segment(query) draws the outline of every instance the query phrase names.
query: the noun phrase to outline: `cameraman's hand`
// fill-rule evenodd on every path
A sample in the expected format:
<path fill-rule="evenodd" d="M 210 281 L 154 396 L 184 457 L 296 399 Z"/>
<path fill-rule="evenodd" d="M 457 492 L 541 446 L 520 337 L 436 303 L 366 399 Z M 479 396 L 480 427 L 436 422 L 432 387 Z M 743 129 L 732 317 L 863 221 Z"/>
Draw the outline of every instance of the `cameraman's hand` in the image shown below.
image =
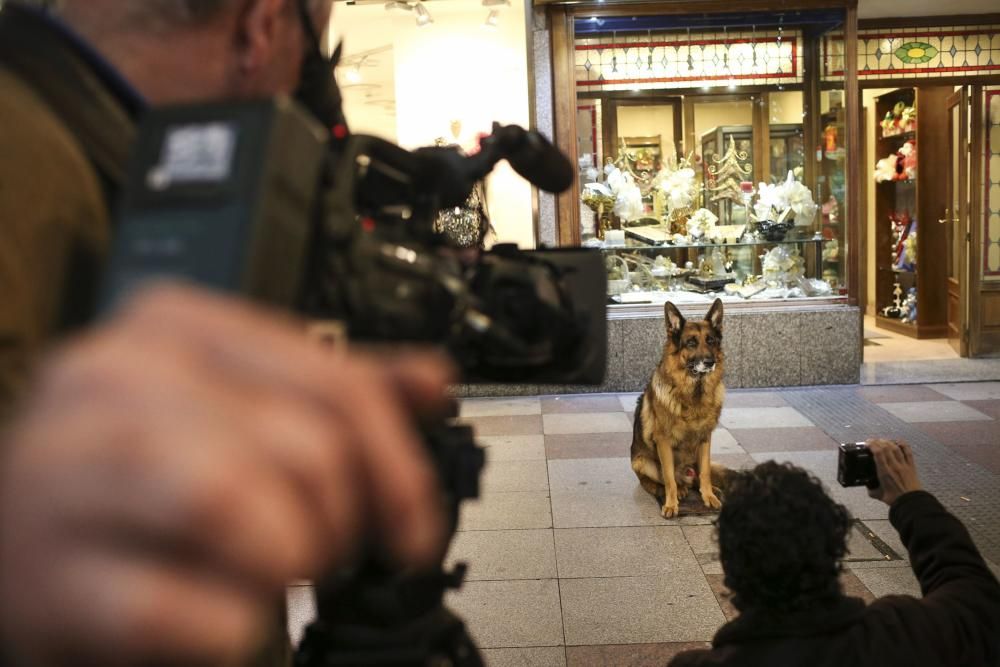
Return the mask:
<path fill-rule="evenodd" d="M 898 497 L 908 492 L 922 489 L 917 473 L 913 455 L 909 445 L 901 441 L 890 441 L 882 439 L 870 439 L 867 444 L 873 456 L 879 481 L 879 487 L 869 490 L 869 495 L 891 506 Z"/>
<path fill-rule="evenodd" d="M 444 529 L 435 475 L 410 424 L 408 409 L 438 410 L 450 371 L 440 358 L 412 355 L 381 366 L 366 358 L 332 352 L 307 339 L 296 327 L 228 300 L 181 288 L 158 288 L 135 301 L 126 311 L 58 354 L 42 373 L 40 385 L 5 438 L 0 476 L 0 630 L 4 647 L 27 664 L 57 665 L 218 664 L 247 652 L 263 635 L 262 627 L 288 581 L 315 575 L 350 556 L 366 534 L 380 538 L 403 564 L 420 565 L 437 558 L 443 549 Z"/>

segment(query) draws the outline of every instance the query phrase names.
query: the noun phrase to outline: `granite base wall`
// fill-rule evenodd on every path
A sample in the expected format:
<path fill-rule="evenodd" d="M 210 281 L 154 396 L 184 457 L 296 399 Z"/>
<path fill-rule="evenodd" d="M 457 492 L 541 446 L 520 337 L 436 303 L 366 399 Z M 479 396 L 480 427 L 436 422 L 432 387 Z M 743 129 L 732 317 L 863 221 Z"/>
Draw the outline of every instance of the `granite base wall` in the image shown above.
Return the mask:
<path fill-rule="evenodd" d="M 768 310 L 731 309 L 725 314 L 723 344 L 726 356 L 725 383 L 728 388 L 751 388 L 859 384 L 861 368 L 861 313 L 857 307 L 833 305 L 808 308 L 784 308 Z M 456 397 L 505 396 L 642 391 L 660 357 L 665 337 L 664 315 L 660 312 L 646 316 L 609 319 L 607 371 L 605 382 L 600 385 L 460 385 L 453 388 Z M 685 317 L 704 317 L 704 310 L 692 311 L 682 308 Z"/>

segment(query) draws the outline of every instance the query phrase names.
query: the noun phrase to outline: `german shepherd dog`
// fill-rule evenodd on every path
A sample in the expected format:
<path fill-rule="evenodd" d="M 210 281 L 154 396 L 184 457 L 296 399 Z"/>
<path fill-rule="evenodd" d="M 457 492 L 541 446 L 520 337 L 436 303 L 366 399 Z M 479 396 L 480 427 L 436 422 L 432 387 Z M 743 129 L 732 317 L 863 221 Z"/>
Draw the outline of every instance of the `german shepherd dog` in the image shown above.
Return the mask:
<path fill-rule="evenodd" d="M 666 337 L 662 357 L 636 407 L 631 455 L 632 467 L 644 489 L 658 500 L 663 518 L 673 518 L 679 514 L 679 500 L 684 498 L 697 481 L 701 497 L 706 506 L 713 509 L 722 508 L 713 485 L 710 447 L 712 434 L 718 422 L 724 401 L 722 333 L 723 303 L 717 298 L 702 321 L 687 321 L 672 303 L 665 303 Z M 716 466 L 717 476 L 725 476 L 728 470 Z"/>

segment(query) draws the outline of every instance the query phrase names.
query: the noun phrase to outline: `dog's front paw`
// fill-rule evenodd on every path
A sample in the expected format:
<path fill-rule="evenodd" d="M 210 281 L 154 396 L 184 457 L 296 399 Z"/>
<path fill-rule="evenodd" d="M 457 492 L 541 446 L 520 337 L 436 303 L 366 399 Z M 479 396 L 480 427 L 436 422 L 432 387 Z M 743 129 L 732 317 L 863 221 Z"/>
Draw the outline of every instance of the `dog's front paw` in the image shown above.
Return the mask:
<path fill-rule="evenodd" d="M 661 510 L 661 514 L 664 518 L 669 519 L 678 516 L 679 512 L 679 503 L 675 500 L 673 503 L 667 502 L 663 504 Z"/>
<path fill-rule="evenodd" d="M 683 501 L 687 496 L 690 490 L 689 488 L 684 486 L 678 485 L 678 497 L 679 501 Z"/>
<path fill-rule="evenodd" d="M 721 509 L 722 503 L 713 491 L 703 491 L 701 494 L 702 499 L 706 507 L 713 509 Z"/>

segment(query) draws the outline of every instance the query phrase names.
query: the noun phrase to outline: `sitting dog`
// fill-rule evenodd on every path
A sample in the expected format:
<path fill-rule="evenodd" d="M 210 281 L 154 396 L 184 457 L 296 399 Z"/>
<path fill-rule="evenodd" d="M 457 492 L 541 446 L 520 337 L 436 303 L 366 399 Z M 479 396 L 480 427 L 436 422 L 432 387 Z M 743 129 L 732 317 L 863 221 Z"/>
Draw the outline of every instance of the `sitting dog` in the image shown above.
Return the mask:
<path fill-rule="evenodd" d="M 679 502 L 697 482 L 705 506 L 714 509 L 722 508 L 713 486 L 711 456 L 711 437 L 719 419 L 724 400 L 722 334 L 723 303 L 717 298 L 702 321 L 687 321 L 672 303 L 665 303 L 666 337 L 662 357 L 636 407 L 631 455 L 632 467 L 644 489 L 653 495 L 661 505 L 663 518 L 676 517 L 679 512 Z M 724 468 L 716 467 L 718 474 L 724 474 Z"/>

